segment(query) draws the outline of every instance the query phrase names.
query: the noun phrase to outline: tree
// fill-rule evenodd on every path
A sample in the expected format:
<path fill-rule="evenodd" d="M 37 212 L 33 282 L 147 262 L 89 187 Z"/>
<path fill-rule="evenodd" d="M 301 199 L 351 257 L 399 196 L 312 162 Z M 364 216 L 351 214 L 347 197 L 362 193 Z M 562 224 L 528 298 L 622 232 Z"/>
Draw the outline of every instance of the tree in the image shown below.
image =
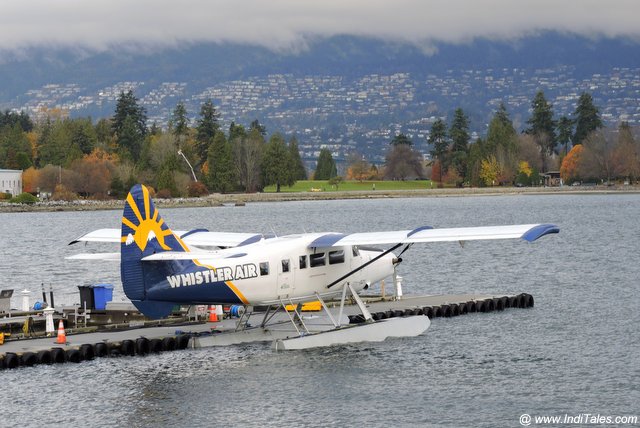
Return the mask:
<path fill-rule="evenodd" d="M 219 129 L 219 119 L 220 115 L 217 111 L 211 100 L 207 100 L 200 108 L 199 117 L 197 120 L 196 133 L 196 145 L 197 164 L 202 166 L 206 162 L 208 155 L 209 147 Z M 228 141 L 232 141 L 231 135 Z"/>
<path fill-rule="evenodd" d="M 527 122 L 530 126 L 524 131 L 528 134 L 533 136 L 535 142 L 540 148 L 540 153 L 543 171 L 547 170 L 547 160 L 556 144 L 556 138 L 555 131 L 556 125 L 553 116 L 552 106 L 547 101 L 544 95 L 543 91 L 538 91 L 535 96 L 531 104 L 533 112 L 531 117 Z"/>
<path fill-rule="evenodd" d="M 517 152 L 517 133 L 506 110 L 505 106 L 501 103 L 489 124 L 486 140 L 486 146 L 487 154 L 495 153 L 501 146 L 506 152 Z"/>
<path fill-rule="evenodd" d="M 90 154 L 83 156 L 83 158 L 75 161 L 71 166 L 71 170 L 75 172 L 74 181 L 69 187 L 69 190 L 85 196 L 97 196 L 105 198 L 109 190 L 112 180 L 112 172 L 115 168 L 114 161 L 117 161 L 117 157 L 111 156 L 100 149 L 96 149 Z"/>
<path fill-rule="evenodd" d="M 413 143 L 405 134 L 401 133 L 397 135 L 396 135 L 391 142 L 391 145 L 395 146 L 403 144 L 411 146 Z"/>
<path fill-rule="evenodd" d="M 349 156 L 348 163 L 349 163 L 347 175 L 347 179 L 357 180 L 361 182 L 364 180 L 369 178 L 371 174 L 371 166 L 364 158 L 361 154 L 354 152 Z"/>
<path fill-rule="evenodd" d="M 333 177 L 337 176 L 337 170 L 335 162 L 330 151 L 326 148 L 322 148 L 320 151 L 314 176 L 314 180 L 328 180 Z"/>
<path fill-rule="evenodd" d="M 178 145 L 180 149 L 183 140 L 187 137 L 189 128 L 189 120 L 187 117 L 187 111 L 184 104 L 181 100 L 176 106 L 172 114 L 170 122 L 170 126 L 173 134 L 178 142 Z"/>
<path fill-rule="evenodd" d="M 464 112 L 461 108 L 457 108 L 454 113 L 454 117 L 449 132 L 449 136 L 451 140 L 451 166 L 455 168 L 461 178 L 465 178 L 466 174 L 468 151 L 469 132 L 468 130 L 469 126 L 468 119 Z"/>
<path fill-rule="evenodd" d="M 399 144 L 391 147 L 386 156 L 385 171 L 385 177 L 394 180 L 404 180 L 408 178 L 422 178 L 424 174 L 422 164 L 422 157 L 420 153 L 412 149 L 410 145 L 406 144 Z"/>
<path fill-rule="evenodd" d="M 207 160 L 209 170 L 208 177 L 209 187 L 212 191 L 217 192 L 224 193 L 232 191 L 236 186 L 236 171 L 233 156 L 233 150 L 231 144 L 225 137 L 224 133 L 217 132 L 209 149 L 208 162 Z"/>
<path fill-rule="evenodd" d="M 600 130 L 591 133 L 583 140 L 582 145 L 584 149 L 581 155 L 579 170 L 579 175 L 584 178 L 594 178 L 605 179 L 610 182 L 613 172 L 613 153 L 614 145 L 611 138 Z"/>
<path fill-rule="evenodd" d="M 574 144 L 582 144 L 584 140 L 588 137 L 590 133 L 599 129 L 603 126 L 602 122 L 598 114 L 598 108 L 593 103 L 592 96 L 588 93 L 585 92 L 580 95 L 576 109 L 574 113 L 576 127 L 573 139 Z"/>
<path fill-rule="evenodd" d="M 491 186 L 495 185 L 498 179 L 500 172 L 500 167 L 496 158 L 494 155 L 491 155 L 487 158 L 482 160 L 481 165 L 480 173 L 480 177 L 484 182 L 487 186 Z"/>
<path fill-rule="evenodd" d="M 499 174 L 498 173 L 497 181 L 503 184 L 512 182 L 516 174 L 517 164 L 518 137 L 504 104 L 501 103 L 489 124 L 486 140 L 483 149 L 485 160 L 490 156 L 497 161 Z"/>
<path fill-rule="evenodd" d="M 636 141 L 633 135 L 631 128 L 627 122 L 622 122 L 619 127 L 618 140 L 613 153 L 613 167 L 615 176 L 629 178 L 631 182 L 637 180 L 640 175 L 640 141 Z"/>
<path fill-rule="evenodd" d="M 71 141 L 72 145 L 78 147 L 84 155 L 90 154 L 95 148 L 97 139 L 96 132 L 90 118 L 81 118 L 70 121 L 71 133 Z"/>
<path fill-rule="evenodd" d="M 437 176 L 432 176 L 432 180 L 440 182 L 442 181 L 442 166 L 448 149 L 449 143 L 447 139 L 447 130 L 445 122 L 442 119 L 438 118 L 433 124 L 429 135 L 428 142 L 432 147 L 431 155 L 435 161 L 438 161 L 439 166 L 437 170 Z"/>
<path fill-rule="evenodd" d="M 138 105 L 138 101 L 131 90 L 127 92 L 122 92 L 117 100 L 115 112 L 112 121 L 112 125 L 113 131 L 116 137 L 116 141 L 120 149 L 131 156 L 133 160 L 138 161 L 145 136 L 147 135 L 146 121 L 147 121 L 146 111 L 143 106 Z"/>
<path fill-rule="evenodd" d="M 297 139 L 293 136 L 289 139 L 288 149 L 292 164 L 292 174 L 294 180 L 307 180 L 307 174 L 306 169 L 300 155 Z"/>
<path fill-rule="evenodd" d="M 8 125 L 0 128 L 0 168 L 17 169 L 26 169 L 33 164 L 31 147 L 28 137 L 19 124 Z"/>
<path fill-rule="evenodd" d="M 244 126 L 234 123 L 236 122 L 231 122 L 229 129 L 229 141 L 233 142 L 234 141 L 239 138 L 243 138 L 247 136 L 247 132 L 244 127 Z M 258 134 L 259 134 L 264 137 L 258 130 Z"/>
<path fill-rule="evenodd" d="M 274 133 L 265 147 L 261 165 L 263 176 L 263 184 L 266 185 L 276 184 L 276 193 L 279 193 L 282 185 L 290 186 L 294 184 L 296 180 L 293 175 L 293 163 L 283 137 L 279 133 Z"/>
<path fill-rule="evenodd" d="M 23 132 L 29 132 L 34 129 L 34 125 L 29 116 L 26 112 L 22 111 L 18 113 L 13 112 L 7 109 L 3 112 L 0 111 L 0 129 L 6 126 L 11 127 L 17 125 L 21 128 Z"/>
<path fill-rule="evenodd" d="M 258 119 L 254 119 L 256 120 L 252 121 L 249 127 L 249 131 L 256 130 L 263 136 L 261 137 L 266 137 L 267 132 L 266 127 L 259 123 Z"/>
<path fill-rule="evenodd" d="M 562 162 L 560 170 L 561 178 L 566 182 L 575 181 L 579 179 L 579 169 L 582 153 L 584 149 L 583 145 L 579 144 L 574 146 L 568 154 L 564 158 Z"/>
<path fill-rule="evenodd" d="M 557 125 L 558 137 L 558 143 L 564 147 L 564 155 L 566 156 L 568 152 L 568 146 L 571 141 L 572 137 L 573 129 L 573 121 L 566 116 L 562 116 L 558 121 Z"/>
<path fill-rule="evenodd" d="M 236 166 L 236 170 L 240 183 L 244 188 L 246 192 L 256 192 L 261 186 L 260 180 L 261 178 L 261 172 L 260 168 L 263 152 L 264 142 L 264 138 L 260 132 L 256 129 L 251 130 L 248 135 L 244 135 L 244 128 L 240 127 L 243 132 L 238 134 L 232 141 L 234 153 L 234 161 Z"/>
<path fill-rule="evenodd" d="M 48 118 L 41 128 L 40 137 L 38 140 L 38 165 L 52 164 L 54 165 L 69 166 L 77 159 L 82 158 L 83 154 L 82 150 L 75 142 L 72 135 L 74 126 L 73 121 L 69 119 L 62 120 L 58 120 L 52 123 Z"/>

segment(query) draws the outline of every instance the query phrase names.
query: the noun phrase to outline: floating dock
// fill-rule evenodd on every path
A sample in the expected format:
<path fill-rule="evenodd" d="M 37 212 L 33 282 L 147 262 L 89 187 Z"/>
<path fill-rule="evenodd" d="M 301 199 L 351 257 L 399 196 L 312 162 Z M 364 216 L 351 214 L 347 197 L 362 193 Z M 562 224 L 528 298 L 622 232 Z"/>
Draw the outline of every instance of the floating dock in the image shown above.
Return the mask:
<path fill-rule="evenodd" d="M 94 330 L 76 334 L 72 328 L 66 336 L 66 344 L 57 344 L 55 336 L 34 338 L 6 339 L 0 347 L 0 370 L 32 366 L 38 364 L 73 363 L 107 357 L 130 356 L 143 356 L 148 354 L 192 348 L 200 348 L 212 346 L 225 346 L 240 343 L 264 341 L 274 342 L 299 335 L 283 311 L 266 329 L 252 326 L 260 324 L 264 314 L 254 310 L 247 324 L 247 317 L 237 318 L 229 317 L 218 322 L 188 322 L 183 319 L 176 321 L 152 321 L 131 320 L 125 323 L 113 324 L 108 320 L 121 319 L 122 311 L 104 312 L 97 314 L 105 320 L 105 324 L 80 330 Z M 534 306 L 534 298 L 529 294 L 524 293 L 517 295 L 481 295 L 477 294 L 422 296 L 405 296 L 400 300 L 386 300 L 370 296 L 362 296 L 374 320 L 381 321 L 391 318 L 425 315 L 430 319 L 452 317 L 473 313 L 482 313 L 513 308 L 529 308 Z M 306 312 L 303 317 L 304 323 L 316 331 L 324 331 L 334 328 L 325 313 L 319 312 Z M 344 306 L 342 323 L 357 324 L 364 322 L 364 317 L 358 313 L 358 306 Z M 331 315 L 338 316 L 339 308 L 330 306 Z M 58 314 L 59 319 L 66 318 L 69 325 L 71 314 Z M 245 323 L 241 331 L 238 323 Z"/>

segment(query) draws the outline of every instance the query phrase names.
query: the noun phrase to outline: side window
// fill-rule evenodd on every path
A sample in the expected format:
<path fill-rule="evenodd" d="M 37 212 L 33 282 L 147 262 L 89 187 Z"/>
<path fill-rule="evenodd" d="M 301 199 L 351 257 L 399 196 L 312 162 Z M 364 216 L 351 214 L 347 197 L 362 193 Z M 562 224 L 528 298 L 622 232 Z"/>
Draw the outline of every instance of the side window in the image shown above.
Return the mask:
<path fill-rule="evenodd" d="M 345 259 L 345 255 L 343 250 L 336 250 L 338 251 L 333 251 L 329 252 L 329 264 L 331 265 L 335 264 L 344 263 Z"/>
<path fill-rule="evenodd" d="M 286 259 L 281 261 L 282 265 L 282 272 L 284 273 L 289 272 L 290 267 L 290 263 L 289 259 Z"/>
<path fill-rule="evenodd" d="M 260 274 L 261 276 L 268 275 L 269 273 L 269 263 L 267 262 L 261 262 L 259 266 L 260 266 Z"/>
<path fill-rule="evenodd" d="M 305 255 L 301 255 L 303 256 L 299 256 L 299 268 L 301 269 L 305 269 L 307 266 L 307 256 Z"/>
<path fill-rule="evenodd" d="M 310 260 L 310 267 L 314 267 L 323 266 L 325 265 L 325 254 L 323 253 L 315 253 L 317 254 L 312 254 L 309 256 Z"/>
<path fill-rule="evenodd" d="M 358 257 L 359 255 L 359 251 L 358 246 L 354 245 L 353 247 L 352 245 L 352 251 L 353 257 Z"/>

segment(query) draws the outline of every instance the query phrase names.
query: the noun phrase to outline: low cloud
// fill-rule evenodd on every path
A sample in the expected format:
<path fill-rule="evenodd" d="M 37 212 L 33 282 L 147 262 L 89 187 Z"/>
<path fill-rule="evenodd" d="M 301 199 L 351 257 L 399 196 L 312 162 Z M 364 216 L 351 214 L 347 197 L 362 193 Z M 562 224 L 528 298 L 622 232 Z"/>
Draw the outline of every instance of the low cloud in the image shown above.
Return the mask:
<path fill-rule="evenodd" d="M 151 0 L 24 0 L 20 2 L 5 1 L 0 6 L 0 50 L 13 52 L 32 47 L 64 47 L 99 51 L 122 47 L 146 49 L 177 46 L 183 43 L 206 42 L 231 42 L 263 46 L 276 51 L 294 51 L 304 49 L 309 40 L 336 35 L 359 35 L 397 42 L 408 42 L 420 47 L 426 52 L 431 52 L 437 42 L 464 43 L 479 37 L 501 40 L 516 40 L 526 35 L 549 30 L 592 37 L 626 37 L 640 41 L 640 27 L 637 22 L 640 11 L 640 3 L 636 0 L 565 0 L 561 1 L 541 0 L 326 0 L 320 3 L 295 0 L 185 0 L 181 1 Z"/>

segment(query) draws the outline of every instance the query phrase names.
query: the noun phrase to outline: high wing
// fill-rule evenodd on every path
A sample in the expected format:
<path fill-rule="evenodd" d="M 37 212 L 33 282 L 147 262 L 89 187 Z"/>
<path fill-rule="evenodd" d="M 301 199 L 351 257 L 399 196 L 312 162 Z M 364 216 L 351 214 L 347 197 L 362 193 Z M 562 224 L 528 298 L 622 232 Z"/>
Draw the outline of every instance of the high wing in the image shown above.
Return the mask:
<path fill-rule="evenodd" d="M 320 236 L 308 245 L 309 248 L 318 248 L 337 247 L 355 245 L 400 244 L 457 241 L 506 239 L 521 239 L 532 242 L 545 235 L 559 232 L 559 228 L 552 224 L 526 224 L 520 225 L 450 228 L 436 229 L 426 226 L 411 230 L 406 230 L 382 232 L 373 232 L 346 234 L 331 233 Z"/>
<path fill-rule="evenodd" d="M 190 231 L 174 231 L 187 245 L 198 247 L 235 247 L 250 244 L 264 238 L 263 234 L 253 233 L 212 232 L 202 229 L 198 229 Z M 69 243 L 69 245 L 75 244 L 79 242 L 96 242 L 121 243 L 121 229 L 107 228 L 93 231 L 81 236 Z"/>

